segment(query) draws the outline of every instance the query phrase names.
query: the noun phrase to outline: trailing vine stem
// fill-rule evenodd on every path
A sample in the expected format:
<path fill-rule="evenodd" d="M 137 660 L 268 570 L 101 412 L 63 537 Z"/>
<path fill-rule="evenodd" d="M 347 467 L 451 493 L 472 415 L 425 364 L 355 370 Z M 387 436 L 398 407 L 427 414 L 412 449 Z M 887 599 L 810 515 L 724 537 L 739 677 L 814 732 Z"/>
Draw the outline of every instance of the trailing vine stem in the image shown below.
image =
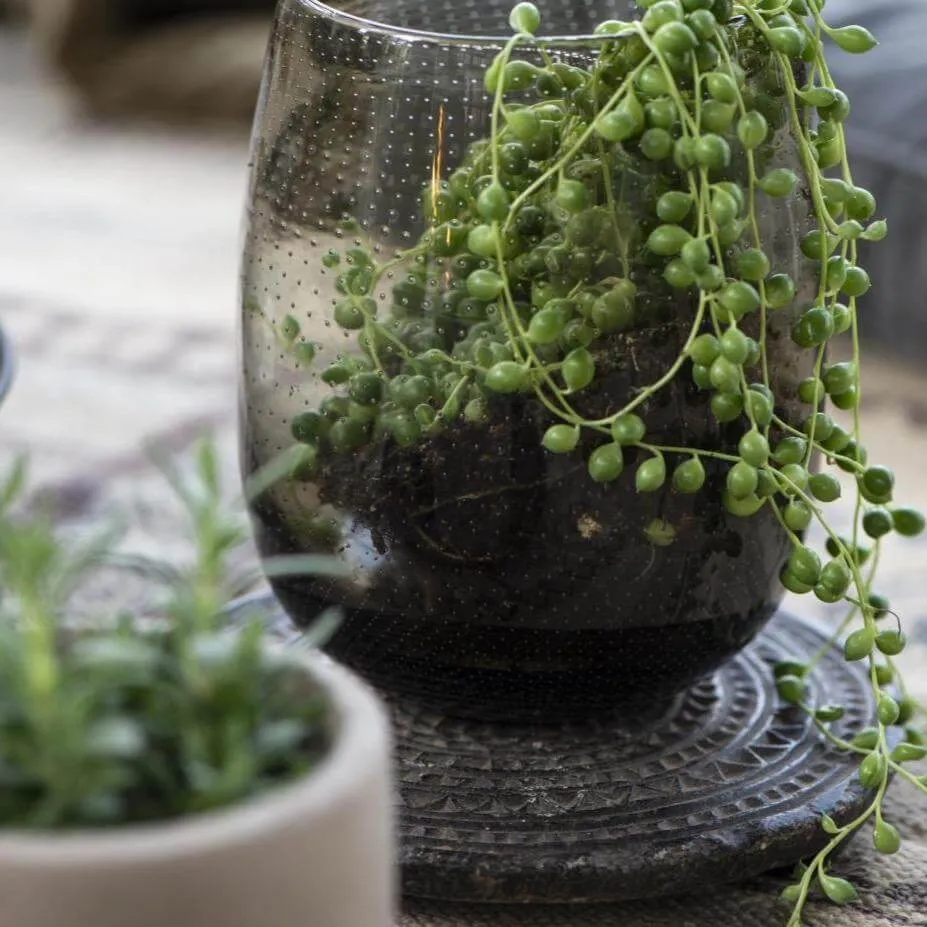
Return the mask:
<path fill-rule="evenodd" d="M 877 44 L 866 28 L 826 24 L 818 0 L 638 0 L 639 19 L 602 22 L 585 46 L 564 49 L 537 36 L 541 15 L 531 3 L 517 3 L 509 19 L 514 33 L 484 70 L 489 135 L 472 143 L 448 177 L 431 176 L 422 194 L 424 231 L 415 246 L 383 263 L 359 232 L 353 245 L 322 260 L 335 274 L 334 322 L 358 336 L 358 351 L 340 356 L 319 374 L 335 394 L 292 420 L 293 436 L 303 449 L 298 479 L 313 478 L 329 459 L 387 441 L 412 449 L 445 430 L 487 427 L 505 410 L 524 409 L 541 424 L 540 440 L 547 453 L 581 459 L 592 483 L 619 486 L 632 465 L 636 493 L 706 494 L 726 519 L 765 518 L 783 537 L 782 586 L 848 610 L 827 647 L 774 668 L 779 696 L 799 708 L 833 748 L 859 757 L 859 779 L 873 796 L 863 813 L 843 824 L 821 820 L 831 838 L 782 894 L 792 907 L 788 925 L 796 927 L 814 890 L 839 904 L 855 900 L 856 888 L 830 872 L 832 853 L 852 834 L 871 821 L 877 850 L 896 851 L 901 841 L 882 806 L 893 772 L 927 789 L 903 764 L 927 755 L 915 721 L 919 709 L 897 675 L 894 659 L 906 646 L 902 627 L 885 626 L 891 604 L 874 589 L 882 542 L 887 535 L 914 536 L 925 530 L 921 513 L 895 503 L 893 471 L 870 460 L 862 432 L 858 301 L 871 286 L 859 259 L 859 242 L 878 242 L 888 233 L 871 193 L 854 183 L 843 129 L 851 107 L 827 65 L 828 42 L 840 52 L 865 53 Z M 838 642 L 847 660 L 866 665 L 878 713 L 871 729 L 846 731 L 843 707 L 815 702 L 814 669 Z M 654 374 L 621 397 L 603 396 L 604 377 L 633 354 L 635 334 L 662 328 L 678 331 L 679 350 Z M 713 425 L 694 447 L 655 426 L 654 412 L 664 397 L 685 397 L 705 410 Z M 851 530 L 840 535 L 826 511 L 850 485 L 855 492 Z M 785 216 L 800 226 L 791 255 L 772 240 Z M 826 346 L 840 334 L 850 337 L 852 360 L 831 362 Z M 298 320 L 286 317 L 284 341 L 306 361 Z M 786 339 L 802 357 L 803 373 L 795 377 L 779 360 Z M 814 523 L 827 539 L 820 554 L 805 538 Z"/>

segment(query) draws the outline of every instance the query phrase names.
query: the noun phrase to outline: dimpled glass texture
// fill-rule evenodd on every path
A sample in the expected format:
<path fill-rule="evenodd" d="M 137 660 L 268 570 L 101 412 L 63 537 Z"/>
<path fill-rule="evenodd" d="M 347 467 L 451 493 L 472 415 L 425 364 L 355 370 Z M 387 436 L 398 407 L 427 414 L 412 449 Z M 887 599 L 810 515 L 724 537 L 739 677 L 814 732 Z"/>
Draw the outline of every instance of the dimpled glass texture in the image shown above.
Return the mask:
<path fill-rule="evenodd" d="M 724 474 L 712 471 L 700 494 L 634 493 L 634 451 L 620 480 L 601 485 L 588 478 L 582 454 L 550 454 L 540 442 L 551 420 L 529 395 L 494 399 L 480 422 L 459 418 L 434 436 L 403 447 L 389 436 L 375 438 L 356 451 L 330 456 L 311 474 L 298 468 L 251 504 L 261 555 L 326 553 L 339 560 L 344 576 L 272 579 L 274 590 L 295 624 L 306 627 L 326 606 L 341 605 L 345 617 L 326 649 L 383 690 L 419 700 L 446 712 L 480 718 L 549 719 L 614 708 L 624 711 L 677 693 L 747 644 L 773 614 L 781 597 L 778 575 L 789 547 L 767 508 L 751 518 L 734 518 L 721 505 Z M 283 0 L 278 7 L 256 119 L 242 270 L 242 457 L 245 476 L 294 449 L 293 419 L 345 391 L 319 376 L 339 356 L 359 356 L 357 332 L 343 330 L 333 319 L 338 269 L 326 266 L 326 254 L 365 241 L 384 262 L 427 230 L 422 191 L 447 179 L 472 143 L 489 135 L 492 102 L 484 90 L 483 74 L 508 35 L 508 6 L 499 0 L 347 0 L 335 10 L 306 0 Z M 609 414 L 640 387 L 661 377 L 680 351 L 693 317 L 690 304 L 640 277 L 639 291 L 648 310 L 631 329 L 614 336 L 587 405 L 591 415 Z M 647 426 L 667 445 L 736 447 L 737 434 L 717 424 L 687 371 L 647 405 Z M 552 58 L 583 67 L 606 39 L 588 37 L 602 19 L 633 15 L 626 4 L 582 0 L 541 6 L 543 36 L 563 36 L 545 46 Z M 796 244 L 807 218 L 800 205 L 765 205 L 759 220 L 775 270 L 790 273 L 808 290 Z M 789 311 L 770 327 L 769 346 L 776 395 L 792 395 L 808 365 L 788 339 Z M 429 297 L 409 313 L 425 347 L 446 337 L 433 319 L 450 272 L 440 263 L 428 267 Z M 773 164 L 800 168 L 785 127 L 777 133 Z M 381 278 L 373 297 L 383 307 L 407 271 L 401 267 Z M 295 343 L 313 342 L 316 356 L 293 350 L 294 320 L 300 331 Z M 540 62 L 534 49 L 517 56 Z"/>

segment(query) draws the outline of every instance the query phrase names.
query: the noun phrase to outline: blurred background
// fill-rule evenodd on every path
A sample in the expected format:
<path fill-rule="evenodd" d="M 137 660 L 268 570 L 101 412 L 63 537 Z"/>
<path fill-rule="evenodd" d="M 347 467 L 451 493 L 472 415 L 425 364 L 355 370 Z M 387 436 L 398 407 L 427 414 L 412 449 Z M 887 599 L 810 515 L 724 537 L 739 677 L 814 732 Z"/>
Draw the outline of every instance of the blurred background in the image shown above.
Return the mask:
<path fill-rule="evenodd" d="M 145 444 L 181 448 L 204 426 L 232 435 L 235 409 L 235 343 L 238 234 L 246 182 L 249 131 L 273 4 L 265 0 L 0 0 L 0 174 L 4 179 L 0 217 L 0 322 L 13 342 L 18 361 L 16 386 L 2 409 L 0 459 L 21 448 L 31 451 L 34 475 L 41 483 L 65 488 L 68 506 L 82 508 L 118 477 L 146 467 Z"/>
<path fill-rule="evenodd" d="M 145 498 L 151 471 L 145 448 L 150 444 L 182 451 L 204 427 L 217 433 L 229 473 L 235 474 L 237 274 L 240 223 L 246 185 L 249 133 L 274 0 L 0 0 L 0 323 L 12 338 L 18 360 L 18 380 L 0 415 L 0 468 L 15 450 L 30 450 L 37 481 L 56 490 L 63 517 L 86 519 L 119 493 Z M 858 181 L 873 190 L 892 232 L 865 260 L 876 287 L 864 303 L 862 323 L 870 354 L 865 373 L 870 445 L 897 470 L 904 502 L 925 505 L 927 485 L 920 461 L 927 458 L 927 247 L 922 217 L 927 215 L 927 8 L 926 0 L 829 0 L 827 10 L 832 23 L 860 22 L 874 31 L 883 44 L 867 57 L 833 54 L 835 77 L 854 102 L 851 140 Z M 150 517 L 165 539 L 177 531 L 162 513 L 156 490 L 150 489 Z"/>

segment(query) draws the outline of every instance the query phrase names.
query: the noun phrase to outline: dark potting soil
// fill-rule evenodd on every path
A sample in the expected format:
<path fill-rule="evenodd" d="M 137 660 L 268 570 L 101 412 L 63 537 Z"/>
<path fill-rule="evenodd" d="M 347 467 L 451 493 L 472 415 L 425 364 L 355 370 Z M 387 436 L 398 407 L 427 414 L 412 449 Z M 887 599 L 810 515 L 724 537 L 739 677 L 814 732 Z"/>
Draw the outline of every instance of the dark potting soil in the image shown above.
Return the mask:
<path fill-rule="evenodd" d="M 709 466 L 709 483 L 701 493 L 687 497 L 669 490 L 639 496 L 632 486 L 635 453 L 628 453 L 627 472 L 615 483 L 601 486 L 589 479 L 581 456 L 554 457 L 540 448 L 541 427 L 523 409 L 490 426 L 458 426 L 412 450 L 385 443 L 336 462 L 318 481 L 321 500 L 332 508 L 316 549 L 328 549 L 352 565 L 355 579 L 348 582 L 308 578 L 273 581 L 275 591 L 295 623 L 304 625 L 330 603 L 345 605 L 345 621 L 326 649 L 380 687 L 416 696 L 446 710 L 487 716 L 571 713 L 675 693 L 747 644 L 772 614 L 780 596 L 777 576 L 788 548 L 777 522 L 768 511 L 746 520 L 728 515 L 721 503 L 722 470 Z M 266 556 L 305 551 L 308 541 L 288 528 L 290 514 L 260 503 L 254 510 L 259 545 Z"/>
<path fill-rule="evenodd" d="M 273 588 L 295 623 L 304 626 L 331 603 L 343 606 L 346 618 L 326 650 L 382 688 L 414 696 L 442 710 L 488 718 L 555 717 L 644 702 L 674 694 L 744 647 L 772 615 L 783 594 L 778 576 L 790 546 L 769 508 L 747 518 L 730 515 L 721 503 L 727 464 L 705 460 L 708 479 L 701 492 L 686 496 L 667 485 L 657 493 L 636 493 L 633 473 L 646 452 L 626 448 L 625 471 L 614 483 L 596 484 L 585 470 L 587 453 L 600 439 L 589 435 L 572 454 L 556 455 L 543 450 L 541 439 L 551 419 L 531 397 L 494 400 L 486 422 L 458 424 L 405 449 L 386 438 L 353 453 L 327 457 L 314 482 L 320 505 L 314 512 L 279 511 L 267 496 L 252 508 L 258 543 L 264 556 L 311 551 L 333 553 L 352 568 L 350 581 L 313 578 L 274 580 Z M 596 386 L 575 398 L 580 413 L 590 420 L 610 415 L 642 385 L 654 382 L 679 353 L 687 328 L 679 322 L 617 339 L 608 356 L 598 356 Z M 642 409 L 651 443 L 735 452 L 743 424 L 720 425 L 710 412 L 709 399 L 684 371 Z M 791 396 L 805 372 L 791 341 L 771 338 L 777 395 Z M 245 459 L 252 470 L 260 460 L 248 417 L 244 422 Z M 667 453 L 667 472 L 687 457 Z M 792 420 L 797 410 L 783 407 L 779 413 Z"/>

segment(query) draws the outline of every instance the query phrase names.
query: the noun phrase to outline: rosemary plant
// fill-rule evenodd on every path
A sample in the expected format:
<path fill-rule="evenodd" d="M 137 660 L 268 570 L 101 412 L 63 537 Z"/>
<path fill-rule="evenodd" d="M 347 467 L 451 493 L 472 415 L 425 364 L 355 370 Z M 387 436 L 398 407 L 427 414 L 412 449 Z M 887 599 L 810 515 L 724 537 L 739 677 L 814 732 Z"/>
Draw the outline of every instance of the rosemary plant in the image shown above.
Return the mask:
<path fill-rule="evenodd" d="M 188 512 L 196 553 L 192 564 L 173 575 L 158 622 L 140 623 L 139 616 L 100 616 L 94 627 L 74 628 L 67 625 L 68 603 L 75 591 L 109 561 L 115 536 L 109 531 L 81 541 L 61 535 L 42 513 L 28 512 L 19 503 L 26 487 L 25 466 L 16 466 L 0 487 L 0 828 L 47 830 L 108 827 L 166 820 L 230 806 L 308 773 L 329 747 L 332 731 L 328 704 L 297 660 L 267 646 L 258 617 L 233 631 L 222 611 L 227 602 L 230 557 L 247 535 L 246 520 L 223 501 L 212 445 L 202 444 L 195 479 L 184 479 L 172 470 L 171 477 Z M 325 569 L 325 562 L 318 558 L 285 569 Z"/>

